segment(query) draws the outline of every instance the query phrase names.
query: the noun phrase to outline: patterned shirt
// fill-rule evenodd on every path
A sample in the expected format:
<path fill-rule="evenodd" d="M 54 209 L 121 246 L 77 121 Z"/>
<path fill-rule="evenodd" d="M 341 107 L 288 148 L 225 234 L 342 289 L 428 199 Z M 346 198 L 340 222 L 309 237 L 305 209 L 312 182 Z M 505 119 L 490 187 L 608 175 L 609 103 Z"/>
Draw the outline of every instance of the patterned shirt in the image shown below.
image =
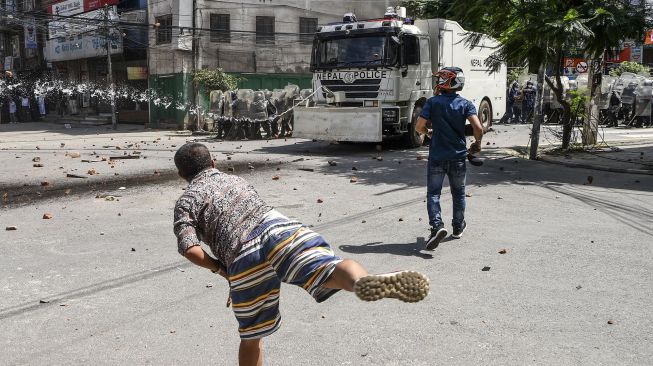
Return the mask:
<path fill-rule="evenodd" d="M 216 258 L 227 268 L 237 256 L 243 242 L 254 228 L 259 224 L 264 214 L 272 209 L 259 196 L 253 187 L 243 179 L 239 177 L 223 173 L 216 169 L 208 169 L 199 173 L 190 183 L 184 194 L 177 201 L 174 212 L 174 232 L 178 240 L 178 252 L 183 255 L 190 247 L 199 245 L 203 242 L 208 245 Z"/>

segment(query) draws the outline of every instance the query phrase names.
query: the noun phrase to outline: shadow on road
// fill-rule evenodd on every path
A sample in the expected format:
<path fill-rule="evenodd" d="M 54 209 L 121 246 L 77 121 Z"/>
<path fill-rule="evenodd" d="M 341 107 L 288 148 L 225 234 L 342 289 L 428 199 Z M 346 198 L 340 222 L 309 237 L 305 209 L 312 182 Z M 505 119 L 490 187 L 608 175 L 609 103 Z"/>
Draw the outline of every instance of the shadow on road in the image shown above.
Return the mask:
<path fill-rule="evenodd" d="M 417 187 L 425 188 L 427 167 L 428 151 L 426 147 L 415 149 L 403 149 L 393 148 L 394 144 L 386 143 L 379 152 L 374 144 L 332 144 L 301 140 L 293 145 L 267 146 L 257 150 L 266 153 L 284 154 L 327 159 L 336 165 L 325 164 L 315 169 L 315 173 L 338 176 L 348 179 L 355 176 L 358 184 L 373 185 L 394 185 L 396 186 L 375 194 L 381 195 Z M 484 185 L 565 184 L 613 189 L 624 189 L 647 192 L 653 192 L 653 175 L 632 175 L 621 173 L 613 173 L 580 168 L 570 168 L 559 165 L 529 160 L 503 153 L 501 149 L 487 148 L 479 155 L 486 160 L 482 167 L 467 166 L 467 186 Z M 517 147 L 506 149 L 514 151 Z"/>
<path fill-rule="evenodd" d="M 416 243 L 390 244 L 379 242 L 374 242 L 358 245 L 343 245 L 339 246 L 339 249 L 347 253 L 360 254 L 366 254 L 370 253 L 375 254 L 390 254 L 404 256 L 414 256 L 426 259 L 432 259 L 433 255 L 423 251 L 425 244 L 425 237 L 418 237 Z"/>

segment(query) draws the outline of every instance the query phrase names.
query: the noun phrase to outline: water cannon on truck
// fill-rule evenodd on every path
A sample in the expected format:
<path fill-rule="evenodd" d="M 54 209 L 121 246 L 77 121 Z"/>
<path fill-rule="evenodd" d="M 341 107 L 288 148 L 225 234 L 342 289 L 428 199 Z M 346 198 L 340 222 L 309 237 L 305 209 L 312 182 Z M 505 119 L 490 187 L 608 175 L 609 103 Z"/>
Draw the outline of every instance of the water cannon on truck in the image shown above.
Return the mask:
<path fill-rule="evenodd" d="M 457 66 L 463 70 L 466 80 L 465 88 L 459 93 L 474 103 L 485 130 L 504 115 L 506 106 L 506 69 L 505 64 L 493 73 L 484 62 L 499 46 L 497 41 L 486 35 L 481 35 L 479 43 L 471 49 L 466 40 L 469 34 L 457 22 L 441 19 L 412 20 L 406 17 L 405 7 L 388 7 L 382 19 L 358 20 L 352 12 L 344 15 L 342 22 L 318 26 L 313 41 L 310 69 L 313 74 L 314 105 L 297 107 L 294 111 L 294 129 L 293 136 L 321 140 L 361 142 L 379 142 L 386 139 L 400 137 L 408 147 L 422 146 L 424 137 L 414 132 L 414 126 L 425 101 L 433 95 L 433 74 L 444 67 Z"/>

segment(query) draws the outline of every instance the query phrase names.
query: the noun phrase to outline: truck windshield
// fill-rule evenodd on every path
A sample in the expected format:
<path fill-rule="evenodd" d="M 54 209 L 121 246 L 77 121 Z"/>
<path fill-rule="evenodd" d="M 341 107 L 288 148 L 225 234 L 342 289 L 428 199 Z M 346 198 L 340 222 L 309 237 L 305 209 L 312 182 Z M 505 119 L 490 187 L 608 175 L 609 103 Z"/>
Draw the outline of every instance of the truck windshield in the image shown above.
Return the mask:
<path fill-rule="evenodd" d="M 396 61 L 396 49 L 393 43 L 389 41 L 387 37 L 383 36 L 372 36 L 370 37 L 353 37 L 334 39 L 326 39 L 318 40 L 315 46 L 315 67 L 331 69 L 345 67 L 373 67 L 394 65 Z"/>

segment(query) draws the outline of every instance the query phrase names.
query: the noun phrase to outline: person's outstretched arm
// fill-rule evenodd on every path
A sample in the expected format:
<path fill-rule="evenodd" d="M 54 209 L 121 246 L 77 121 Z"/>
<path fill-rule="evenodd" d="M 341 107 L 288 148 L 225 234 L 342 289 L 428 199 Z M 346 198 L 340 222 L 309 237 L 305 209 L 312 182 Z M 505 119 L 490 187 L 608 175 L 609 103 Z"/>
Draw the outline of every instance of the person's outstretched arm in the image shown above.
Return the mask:
<path fill-rule="evenodd" d="M 481 142 L 483 134 L 483 128 L 478 116 L 474 114 L 475 115 L 471 115 L 467 118 L 471 125 L 473 129 L 473 133 L 475 140 L 472 144 L 470 149 L 473 153 L 480 152 L 481 148 Z"/>
<path fill-rule="evenodd" d="M 224 268 L 217 260 L 212 257 L 205 251 L 199 246 L 193 246 L 187 249 L 184 255 L 185 257 L 194 264 L 208 269 L 215 273 L 217 273 L 226 279 L 228 277 Z"/>
<path fill-rule="evenodd" d="M 417 121 L 415 125 L 415 128 L 416 132 L 422 135 L 424 134 L 428 134 L 429 130 L 428 128 L 430 124 L 430 122 L 426 119 L 420 116 Z"/>

